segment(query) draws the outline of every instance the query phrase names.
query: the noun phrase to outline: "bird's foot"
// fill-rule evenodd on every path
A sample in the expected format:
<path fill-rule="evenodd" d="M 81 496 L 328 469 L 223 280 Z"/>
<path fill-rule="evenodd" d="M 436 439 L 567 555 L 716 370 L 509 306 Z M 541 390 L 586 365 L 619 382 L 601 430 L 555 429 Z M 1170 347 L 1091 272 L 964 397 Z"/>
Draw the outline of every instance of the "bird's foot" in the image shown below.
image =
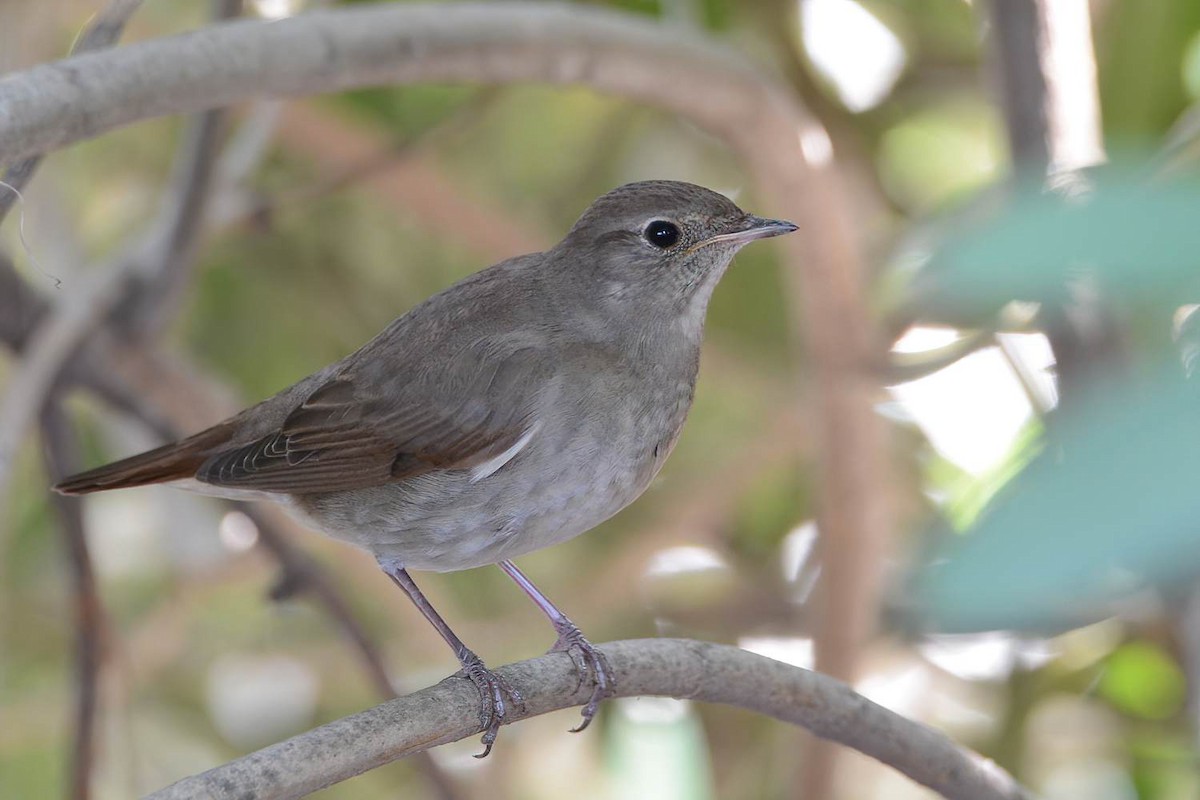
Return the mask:
<path fill-rule="evenodd" d="M 615 694 L 615 682 L 607 657 L 586 639 L 580 630 L 573 623 L 567 622 L 559 630 L 559 638 L 549 652 L 564 652 L 571 658 L 576 667 L 579 679 L 578 688 L 587 676 L 591 676 L 594 688 L 589 700 L 582 710 L 582 722 L 570 732 L 580 732 L 587 728 L 595 715 L 599 704 L 605 699 Z"/>
<path fill-rule="evenodd" d="M 483 752 L 476 754 L 475 758 L 485 758 L 489 754 L 496 739 L 500 726 L 505 722 L 510 705 L 520 710 L 524 710 L 525 702 L 522 694 L 496 673 L 486 667 L 482 659 L 469 649 L 460 655 L 461 673 L 473 683 L 479 692 L 481 701 L 480 718 L 484 733 L 481 741 L 484 746 Z"/>

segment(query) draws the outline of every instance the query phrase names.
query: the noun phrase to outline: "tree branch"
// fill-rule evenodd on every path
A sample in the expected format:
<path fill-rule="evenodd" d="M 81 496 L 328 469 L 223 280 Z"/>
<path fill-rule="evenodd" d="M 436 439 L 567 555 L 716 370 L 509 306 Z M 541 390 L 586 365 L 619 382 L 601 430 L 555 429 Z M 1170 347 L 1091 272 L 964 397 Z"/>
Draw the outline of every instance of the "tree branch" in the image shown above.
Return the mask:
<path fill-rule="evenodd" d="M 106 8 L 95 16 L 80 35 L 72 49 L 74 54 L 107 48 L 118 40 L 128 21 L 141 5 L 144 0 L 112 0 Z M 42 155 L 34 154 L 10 166 L 5 172 L 2 181 L 8 186 L 0 186 L 0 224 L 2 222 L 18 198 L 21 190 L 30 180 L 40 164 Z M 0 165 L 6 160 L 0 158 Z"/>
<path fill-rule="evenodd" d="M 805 727 L 820 736 L 845 744 L 898 769 L 914 780 L 954 800 L 1018 800 L 1030 797 L 1012 778 L 990 762 L 962 748 L 937 731 L 904 718 L 868 700 L 833 679 L 725 645 L 667 639 L 643 639 L 601 645 L 614 670 L 619 696 L 670 696 L 733 705 Z M 480 732 L 478 694 L 470 682 L 453 675 L 434 686 L 318 728 L 174 784 L 148 796 L 147 800 L 218 799 L 253 796 L 259 800 L 296 798 L 390 762 Z M 592 690 L 579 682 L 571 658 L 557 652 L 496 670 L 526 698 L 527 710 L 514 715 L 514 720 L 584 703 Z"/>

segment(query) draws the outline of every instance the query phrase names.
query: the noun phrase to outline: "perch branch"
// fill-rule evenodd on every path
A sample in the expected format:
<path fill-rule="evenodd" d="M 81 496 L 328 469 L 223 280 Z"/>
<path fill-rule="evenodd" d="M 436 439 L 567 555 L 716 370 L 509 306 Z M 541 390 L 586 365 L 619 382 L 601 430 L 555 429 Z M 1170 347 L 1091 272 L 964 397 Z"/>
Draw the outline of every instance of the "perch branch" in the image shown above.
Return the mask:
<path fill-rule="evenodd" d="M 670 696 L 733 705 L 805 727 L 818 735 L 858 749 L 953 800 L 1018 800 L 1030 797 L 1007 773 L 929 727 L 910 721 L 866 699 L 839 681 L 729 646 L 685 640 L 647 639 L 601 645 L 615 672 L 619 696 Z M 391 761 L 479 733 L 478 693 L 468 681 L 453 676 L 432 687 L 323 726 L 149 794 L 147 800 L 219 800 L 250 796 L 263 800 L 297 798 Z M 555 653 L 496 670 L 526 698 L 526 712 L 514 714 L 514 720 L 584 703 L 592 689 L 579 683 L 571 658 Z"/>

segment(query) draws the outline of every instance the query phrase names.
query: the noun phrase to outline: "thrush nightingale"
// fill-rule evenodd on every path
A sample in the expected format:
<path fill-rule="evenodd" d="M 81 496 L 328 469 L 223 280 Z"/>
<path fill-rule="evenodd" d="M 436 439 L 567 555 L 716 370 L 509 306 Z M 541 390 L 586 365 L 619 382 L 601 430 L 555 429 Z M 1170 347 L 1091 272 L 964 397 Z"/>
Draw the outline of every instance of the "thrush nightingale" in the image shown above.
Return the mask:
<path fill-rule="evenodd" d="M 217 496 L 279 501 L 319 530 L 368 550 L 449 644 L 481 697 L 484 756 L 489 752 L 511 703 L 521 707 L 523 699 L 458 638 L 413 582 L 408 569 L 447 571 L 499 564 L 549 617 L 558 635 L 554 650 L 566 652 L 595 686 L 576 730 L 583 730 L 614 686 L 610 667 L 598 649 L 515 567 L 512 558 L 581 535 L 641 495 L 670 454 L 692 403 L 707 304 L 738 249 L 756 239 L 793 232 L 795 224 L 750 216 L 721 194 L 685 182 L 651 181 L 621 186 L 596 200 L 554 248 L 494 264 L 417 305 L 356 352 L 222 423 L 172 444 L 70 477 L 54 488 L 70 495 L 160 482 Z"/>

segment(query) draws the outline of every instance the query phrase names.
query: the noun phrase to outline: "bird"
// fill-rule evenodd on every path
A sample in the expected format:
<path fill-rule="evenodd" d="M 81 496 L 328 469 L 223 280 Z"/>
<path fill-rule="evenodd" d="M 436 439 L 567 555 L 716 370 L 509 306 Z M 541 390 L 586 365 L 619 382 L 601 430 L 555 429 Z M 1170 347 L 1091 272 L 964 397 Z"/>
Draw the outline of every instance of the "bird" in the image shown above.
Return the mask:
<path fill-rule="evenodd" d="M 754 240 L 794 232 L 794 223 L 749 215 L 723 194 L 689 183 L 656 179 L 623 185 L 594 200 L 558 244 L 542 252 L 517 256 L 483 269 L 413 307 L 360 349 L 246 410 L 188 438 L 66 478 L 53 488 L 67 496 L 157 483 L 227 498 L 276 501 L 317 530 L 367 550 L 452 648 L 464 674 L 479 691 L 483 752 L 487 756 L 511 707 L 523 708 L 525 699 L 458 638 L 414 582 L 408 570 L 448 572 L 498 564 L 548 617 L 558 637 L 551 649 L 569 655 L 582 682 L 590 676 L 593 689 L 575 732 L 587 728 L 601 702 L 616 691 L 612 670 L 604 655 L 515 565 L 514 558 L 582 535 L 642 495 L 673 449 L 694 398 L 707 305 L 737 251 Z"/>

